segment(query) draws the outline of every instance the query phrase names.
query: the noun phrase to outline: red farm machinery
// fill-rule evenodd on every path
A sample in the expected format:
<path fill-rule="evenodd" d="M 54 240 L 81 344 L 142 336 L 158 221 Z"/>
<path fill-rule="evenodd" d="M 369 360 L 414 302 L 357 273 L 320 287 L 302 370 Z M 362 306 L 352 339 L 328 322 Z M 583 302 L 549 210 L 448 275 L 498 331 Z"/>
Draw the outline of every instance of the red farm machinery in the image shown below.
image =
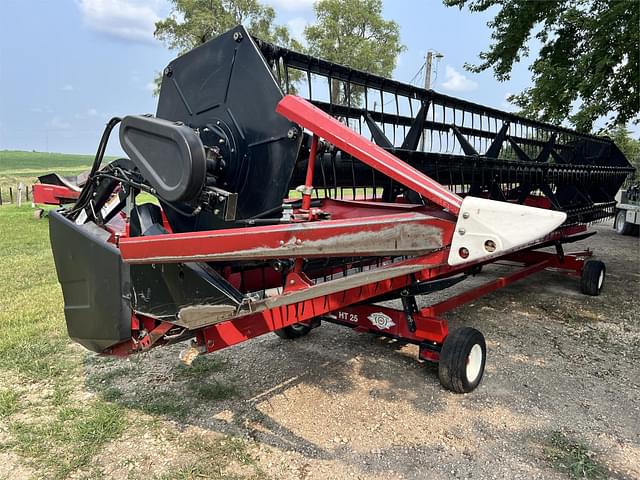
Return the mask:
<path fill-rule="evenodd" d="M 633 169 L 613 141 L 532 120 L 318 59 L 254 39 L 241 25 L 172 61 L 164 70 L 156 115 L 132 115 L 110 120 L 101 139 L 93 167 L 73 204 L 50 214 L 51 242 L 63 294 L 69 336 L 92 351 L 120 357 L 188 339 L 184 361 L 272 332 L 285 339 L 301 337 L 325 321 L 418 345 L 420 360 L 437 362 L 442 386 L 456 392 L 471 392 L 482 378 L 487 353 L 482 333 L 468 326 L 449 333 L 444 312 L 543 269 L 562 270 L 578 276 L 583 294 L 598 295 L 604 283 L 605 264 L 590 258 L 590 251 L 564 253 L 563 245 L 588 237 L 587 225 L 613 215 L 615 194 Z M 420 310 L 415 298 L 460 283 L 487 262 L 509 261 L 518 268 L 506 275 Z M 101 165 L 109 135 L 119 123 L 119 141 L 128 158 Z M 379 305 L 396 298 L 400 309 Z"/>

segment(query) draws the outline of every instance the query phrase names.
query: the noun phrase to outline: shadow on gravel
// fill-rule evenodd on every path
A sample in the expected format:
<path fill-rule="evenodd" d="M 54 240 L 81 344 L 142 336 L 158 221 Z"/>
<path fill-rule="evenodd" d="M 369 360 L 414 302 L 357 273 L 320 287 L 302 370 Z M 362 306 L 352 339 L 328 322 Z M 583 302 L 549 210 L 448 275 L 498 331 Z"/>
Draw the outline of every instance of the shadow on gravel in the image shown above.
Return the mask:
<path fill-rule="evenodd" d="M 456 395 L 444 390 L 438 382 L 436 365 L 417 363 L 417 347 L 325 324 L 300 340 L 287 341 L 268 335 L 196 360 L 191 370 L 180 365 L 177 359 L 181 346 L 162 348 L 124 361 L 87 356 L 86 387 L 108 400 L 177 422 L 254 440 L 280 450 L 297 452 L 309 461 L 333 461 L 367 475 L 373 472 L 403 472 L 410 477 L 430 471 L 442 474 L 441 465 L 457 464 L 461 475 L 473 475 L 478 465 L 490 473 L 485 464 L 495 462 L 498 451 L 505 459 L 494 471 L 546 472 L 554 466 L 544 454 L 545 439 L 554 432 L 565 432 L 581 444 L 593 444 L 596 453 L 617 444 L 631 445 L 632 452 L 640 452 L 636 437 L 640 427 L 636 414 L 638 385 L 631 372 L 640 359 L 638 282 L 640 273 L 633 251 L 624 253 L 634 242 L 613 236 L 605 228 L 598 255 L 608 263 L 608 277 L 602 297 L 585 297 L 579 293 L 579 280 L 547 271 L 482 298 L 447 315 L 451 330 L 467 324 L 484 332 L 488 345 L 487 369 L 482 385 L 470 395 Z M 496 266 L 479 276 L 450 290 L 453 294 L 497 275 L 503 267 Z M 428 302 L 440 301 L 440 296 L 430 296 Z"/>

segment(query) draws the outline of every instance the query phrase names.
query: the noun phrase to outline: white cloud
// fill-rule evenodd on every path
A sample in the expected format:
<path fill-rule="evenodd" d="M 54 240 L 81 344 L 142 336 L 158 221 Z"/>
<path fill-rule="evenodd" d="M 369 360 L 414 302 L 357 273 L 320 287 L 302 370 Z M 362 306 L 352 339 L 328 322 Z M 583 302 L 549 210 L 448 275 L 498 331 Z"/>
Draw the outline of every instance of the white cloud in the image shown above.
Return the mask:
<path fill-rule="evenodd" d="M 267 0 L 267 3 L 272 4 L 274 7 L 289 11 L 310 10 L 313 6 L 316 0 Z"/>
<path fill-rule="evenodd" d="M 73 91 L 74 89 L 72 85 L 70 84 L 66 84 L 62 86 L 61 90 L 64 91 Z"/>
<path fill-rule="evenodd" d="M 293 38 L 301 42 L 305 43 L 304 34 L 304 28 L 308 25 L 308 21 L 304 18 L 300 17 L 296 17 L 291 19 L 287 22 L 287 25 Z"/>
<path fill-rule="evenodd" d="M 441 84 L 442 88 L 454 92 L 463 92 L 476 90 L 478 87 L 478 83 L 466 77 L 466 76 L 459 72 L 449 65 L 447 65 L 445 72 L 445 80 Z"/>
<path fill-rule="evenodd" d="M 145 90 L 146 90 L 150 92 L 154 92 L 156 88 L 156 83 L 154 82 L 149 82 L 144 85 Z"/>
<path fill-rule="evenodd" d="M 152 42 L 155 24 L 160 18 L 158 12 L 162 5 L 161 0 L 77 0 L 85 24 L 88 28 L 113 37 L 130 41 L 145 42 Z"/>
<path fill-rule="evenodd" d="M 30 111 L 34 113 L 52 113 L 53 111 L 53 109 L 49 106 L 38 106 L 34 107 L 31 107 Z"/>
<path fill-rule="evenodd" d="M 47 127 L 54 130 L 67 130 L 71 128 L 71 127 L 70 123 L 66 122 L 63 118 L 58 116 L 54 116 L 47 124 Z"/>

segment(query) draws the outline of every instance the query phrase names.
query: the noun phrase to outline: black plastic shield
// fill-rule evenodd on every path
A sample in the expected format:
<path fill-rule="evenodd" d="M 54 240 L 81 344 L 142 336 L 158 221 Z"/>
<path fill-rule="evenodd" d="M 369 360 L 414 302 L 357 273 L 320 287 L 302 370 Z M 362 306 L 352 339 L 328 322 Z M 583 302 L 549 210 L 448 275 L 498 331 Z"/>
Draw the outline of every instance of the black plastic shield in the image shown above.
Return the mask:
<path fill-rule="evenodd" d="M 255 42 L 243 27 L 239 26 L 183 55 L 170 63 L 164 73 L 157 112 L 157 117 L 173 121 L 181 121 L 193 128 L 197 128 L 204 145 L 219 148 L 226 164 L 216 187 L 238 194 L 237 218 L 248 218 L 280 205 L 288 191 L 290 178 L 296 161 L 302 135 L 296 130 L 296 126 L 274 111 L 283 94 Z M 174 219 L 176 212 L 167 212 L 175 230 L 211 229 L 213 220 L 205 217 L 193 219 Z"/>
<path fill-rule="evenodd" d="M 57 212 L 50 212 L 49 219 L 51 244 L 54 256 L 58 279 L 62 287 L 64 299 L 64 309 L 69 337 L 93 352 L 102 352 L 112 346 L 130 338 L 130 323 L 131 319 L 129 267 L 122 262 L 118 249 L 107 241 L 109 233 L 93 224 L 77 225 Z"/>

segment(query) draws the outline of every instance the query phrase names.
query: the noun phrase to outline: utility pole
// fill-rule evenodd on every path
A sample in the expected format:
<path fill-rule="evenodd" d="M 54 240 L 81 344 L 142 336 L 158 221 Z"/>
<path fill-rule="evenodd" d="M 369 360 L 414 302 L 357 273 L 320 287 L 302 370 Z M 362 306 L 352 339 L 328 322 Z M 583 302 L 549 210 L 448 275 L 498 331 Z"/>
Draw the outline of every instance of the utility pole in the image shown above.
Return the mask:
<path fill-rule="evenodd" d="M 433 51 L 429 50 L 426 55 L 425 70 L 425 79 L 424 88 L 428 90 L 429 89 L 431 88 L 431 75 L 432 69 Z"/>
<path fill-rule="evenodd" d="M 428 91 L 431 87 L 431 78 L 433 66 L 432 67 L 434 52 L 437 62 L 444 57 L 441 53 L 428 50 L 425 57 L 425 77 L 424 88 Z M 425 140 L 424 129 L 421 138 L 419 148 L 420 151 L 424 151 L 424 144 Z"/>

